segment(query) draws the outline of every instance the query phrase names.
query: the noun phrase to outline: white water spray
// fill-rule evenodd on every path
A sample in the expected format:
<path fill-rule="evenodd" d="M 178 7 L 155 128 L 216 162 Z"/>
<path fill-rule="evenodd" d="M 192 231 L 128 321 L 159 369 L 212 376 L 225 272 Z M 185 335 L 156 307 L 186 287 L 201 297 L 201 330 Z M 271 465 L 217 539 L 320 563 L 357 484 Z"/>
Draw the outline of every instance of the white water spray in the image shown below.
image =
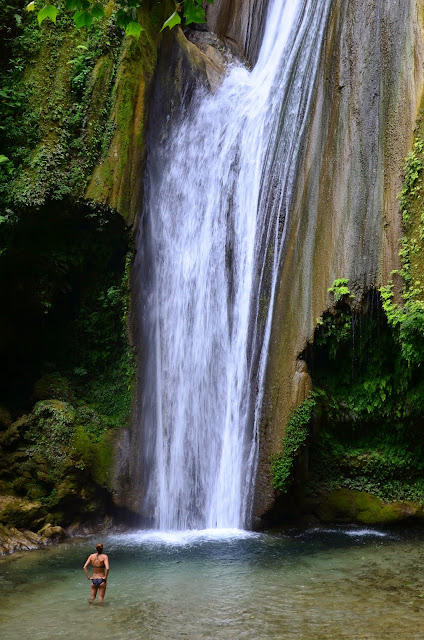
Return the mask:
<path fill-rule="evenodd" d="M 152 337 L 146 357 L 146 393 L 151 400 L 143 418 L 147 450 L 152 451 L 154 459 L 145 500 L 145 510 L 152 512 L 155 526 L 162 530 L 198 528 L 241 528 L 249 525 L 258 444 L 257 431 L 277 277 L 282 257 L 292 189 L 331 0 L 276 0 L 271 2 L 262 46 L 256 66 L 251 72 L 240 66 L 233 67 L 214 96 L 200 91 L 182 122 L 175 123 L 165 138 L 154 143 L 148 162 L 148 239 L 153 262 L 146 320 Z"/>

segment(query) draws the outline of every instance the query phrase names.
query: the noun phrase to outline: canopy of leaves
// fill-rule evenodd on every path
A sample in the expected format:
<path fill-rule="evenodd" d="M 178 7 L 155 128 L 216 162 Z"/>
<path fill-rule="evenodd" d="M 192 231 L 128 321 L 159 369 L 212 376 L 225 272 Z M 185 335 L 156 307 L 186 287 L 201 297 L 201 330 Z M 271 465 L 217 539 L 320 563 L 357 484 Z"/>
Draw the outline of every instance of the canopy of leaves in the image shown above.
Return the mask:
<path fill-rule="evenodd" d="M 183 0 L 176 5 L 176 9 L 164 23 L 161 29 L 162 32 L 167 26 L 170 30 L 183 21 L 185 26 L 194 23 L 206 23 L 206 16 L 203 6 L 203 0 Z M 100 2 L 93 0 L 64 0 L 64 10 L 72 13 L 77 28 L 90 27 L 94 19 L 105 18 L 104 6 Z M 143 30 L 137 19 L 137 10 L 141 5 L 143 0 L 119 0 L 118 4 L 119 8 L 116 14 L 116 23 L 124 28 L 126 35 L 138 38 Z M 44 20 L 49 19 L 55 23 L 61 7 L 60 3 L 57 5 L 46 3 L 37 12 L 37 19 L 40 26 Z M 28 12 L 36 11 L 41 0 L 33 0 L 26 7 Z M 206 0 L 208 4 L 213 4 L 214 0 Z"/>

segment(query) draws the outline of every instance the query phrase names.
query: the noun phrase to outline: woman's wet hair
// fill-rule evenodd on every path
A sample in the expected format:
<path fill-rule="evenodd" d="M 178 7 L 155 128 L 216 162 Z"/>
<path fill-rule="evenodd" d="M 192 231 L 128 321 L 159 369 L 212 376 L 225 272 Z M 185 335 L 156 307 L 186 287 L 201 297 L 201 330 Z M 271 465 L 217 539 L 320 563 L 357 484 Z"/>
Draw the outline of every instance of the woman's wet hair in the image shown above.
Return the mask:
<path fill-rule="evenodd" d="M 103 545 L 100 541 L 96 546 L 96 549 L 99 554 L 102 550 L 103 552 Z"/>

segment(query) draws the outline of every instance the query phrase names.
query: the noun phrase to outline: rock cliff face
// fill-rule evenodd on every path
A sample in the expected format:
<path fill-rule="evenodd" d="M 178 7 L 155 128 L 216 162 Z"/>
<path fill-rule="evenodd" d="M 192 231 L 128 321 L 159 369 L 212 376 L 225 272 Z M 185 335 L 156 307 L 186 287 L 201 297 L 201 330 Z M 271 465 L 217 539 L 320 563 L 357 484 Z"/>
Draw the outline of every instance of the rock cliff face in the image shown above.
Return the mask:
<path fill-rule="evenodd" d="M 308 369 L 296 360 L 313 334 L 317 319 L 329 305 L 328 290 L 335 278 L 349 278 L 352 290 L 358 293 L 386 282 L 392 269 L 398 267 L 398 242 L 401 232 L 397 194 L 400 190 L 404 158 L 410 150 L 424 82 L 423 0 L 334 0 L 315 90 L 314 107 L 299 169 L 273 323 L 260 438 L 260 453 L 254 515 L 260 517 L 272 507 L 275 497 L 270 478 L 270 455 L 280 449 L 288 414 L 303 400 L 311 386 Z M 151 126 L 188 100 L 193 83 L 202 83 L 211 90 L 218 84 L 226 62 L 220 41 L 210 34 L 196 31 L 187 38 L 180 29 L 163 37 L 158 63 L 157 52 L 159 27 L 168 8 L 164 2 L 156 12 L 155 24 L 147 8 L 139 13 L 145 29 L 141 41 L 104 47 L 101 31 L 92 37 L 98 56 L 94 62 L 81 37 L 66 27 L 61 33 L 44 24 L 42 49 L 36 54 L 26 52 L 28 66 L 16 83 L 28 95 L 28 111 L 21 120 L 37 116 L 38 136 L 25 140 L 25 161 L 12 185 L 14 204 L 22 211 L 22 227 L 30 222 L 29 211 L 41 216 L 29 228 L 39 228 L 44 207 L 72 208 L 78 199 L 113 208 L 131 225 L 139 220 L 138 231 L 144 232 L 140 205 L 149 108 Z M 269 0 L 217 0 L 208 7 L 208 28 L 237 55 L 244 56 L 253 66 L 257 57 Z M 136 425 L 144 409 L 135 403 L 132 430 L 123 429 L 115 450 L 119 465 L 113 481 L 116 503 L 137 513 L 143 483 Z M 135 270 L 149 268 L 149 256 L 139 256 Z M 82 92 L 79 66 L 91 69 Z M 107 208 L 95 213 L 111 227 Z M 141 303 L 134 295 L 133 310 L 142 314 Z M 117 288 L 112 280 L 103 287 L 107 292 Z M 36 370 L 28 385 L 45 372 Z M 91 220 L 94 214 L 88 211 L 80 216 Z M 28 119 L 28 132 L 33 131 L 33 120 Z M 79 256 L 81 242 L 74 240 Z M 139 376 L 142 384 L 142 351 Z M 75 49 L 80 51 L 69 65 Z M 14 420 L 23 411 L 19 405 Z"/>
<path fill-rule="evenodd" d="M 299 172 L 273 324 L 260 442 L 260 456 L 256 494 L 255 513 L 261 517 L 275 501 L 269 471 L 270 455 L 280 449 L 288 414 L 304 396 L 306 371 L 301 377 L 296 372 L 296 359 L 312 336 L 316 320 L 329 305 L 328 289 L 336 278 L 347 277 L 354 293 L 387 282 L 391 270 L 398 267 L 398 241 L 401 233 L 399 205 L 396 197 L 401 188 L 404 159 L 412 146 L 413 133 L 423 87 L 422 0 L 408 0 L 389 3 L 382 1 L 336 0 L 333 5 L 324 54 L 316 87 L 315 105 Z"/>
<path fill-rule="evenodd" d="M 261 42 L 269 0 L 216 0 L 213 5 L 209 6 L 207 11 L 208 27 L 220 37 L 244 55 L 253 65 L 256 61 Z"/>
<path fill-rule="evenodd" d="M 334 0 L 315 90 L 314 107 L 299 169 L 274 316 L 260 436 L 260 450 L 254 514 L 260 518 L 273 506 L 275 496 L 270 477 L 270 456 L 279 450 L 289 414 L 305 397 L 312 385 L 306 365 L 296 360 L 313 336 L 316 320 L 329 307 L 328 289 L 336 278 L 349 278 L 351 289 L 361 297 L 361 292 L 387 282 L 392 269 L 398 267 L 398 241 L 401 235 L 399 205 L 396 197 L 401 188 L 404 159 L 410 149 L 423 86 L 422 0 L 398 0 L 389 4 L 381 0 Z M 189 96 L 194 81 L 213 87 L 219 80 L 221 62 L 208 55 L 201 37 L 188 40 L 179 30 L 175 37 L 166 38 L 159 60 L 150 109 L 150 126 L 163 119 L 165 110 L 173 114 Z M 268 5 L 268 0 L 217 0 L 208 9 L 208 27 L 235 52 L 254 64 L 257 57 Z M 144 481 L 138 471 L 149 464 L 140 465 L 137 429 L 133 426 L 120 441 L 122 464 L 118 465 L 116 502 L 137 512 Z M 136 269 L 148 269 L 148 257 L 144 256 L 136 265 Z M 134 424 L 141 419 L 143 408 L 136 405 Z M 140 303 L 134 299 L 134 309 Z"/>

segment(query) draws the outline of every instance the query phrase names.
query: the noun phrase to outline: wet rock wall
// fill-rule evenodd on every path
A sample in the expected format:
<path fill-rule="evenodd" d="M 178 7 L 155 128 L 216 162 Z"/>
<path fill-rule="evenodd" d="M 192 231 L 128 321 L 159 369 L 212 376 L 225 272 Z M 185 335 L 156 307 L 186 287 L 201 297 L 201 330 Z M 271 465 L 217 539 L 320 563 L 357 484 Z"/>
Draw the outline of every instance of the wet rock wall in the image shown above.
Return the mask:
<path fill-rule="evenodd" d="M 401 188 L 404 159 L 412 146 L 413 133 L 423 86 L 422 0 L 395 0 L 391 2 L 380 0 L 334 0 L 316 88 L 315 104 L 299 173 L 274 316 L 260 438 L 260 453 L 254 515 L 261 517 L 274 503 L 274 493 L 271 486 L 269 459 L 272 453 L 279 450 L 289 412 L 304 398 L 299 385 L 306 391 L 309 386 L 306 382 L 307 372 L 299 376 L 297 357 L 313 334 L 316 320 L 330 304 L 328 289 L 336 278 L 349 278 L 351 290 L 358 294 L 367 287 L 376 287 L 388 281 L 391 270 L 398 267 L 398 241 L 401 235 L 399 204 L 396 197 Z"/>

